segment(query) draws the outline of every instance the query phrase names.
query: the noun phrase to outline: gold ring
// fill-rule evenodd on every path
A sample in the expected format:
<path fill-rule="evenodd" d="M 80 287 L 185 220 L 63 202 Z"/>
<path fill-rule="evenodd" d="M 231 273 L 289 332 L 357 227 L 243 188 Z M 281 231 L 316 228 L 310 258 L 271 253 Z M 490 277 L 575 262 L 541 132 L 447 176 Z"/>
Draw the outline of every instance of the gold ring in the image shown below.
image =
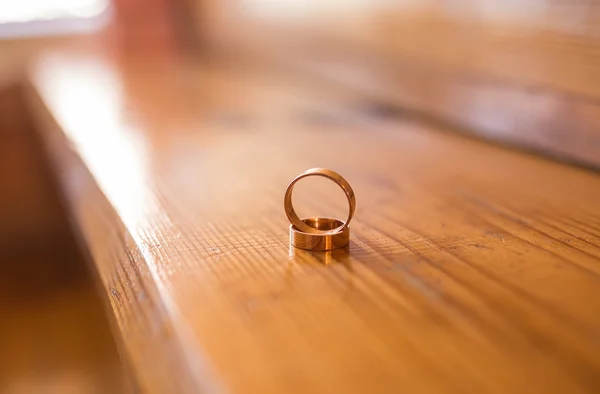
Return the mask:
<path fill-rule="evenodd" d="M 309 218 L 303 220 L 303 223 L 314 229 L 323 230 L 333 230 L 342 227 L 342 230 L 334 234 L 324 233 L 315 234 L 303 232 L 297 229 L 294 225 L 290 225 L 290 243 L 297 248 L 314 251 L 327 251 L 341 248 L 349 245 L 350 231 L 348 226 L 344 227 L 345 223 L 337 219 L 325 218 Z"/>
<path fill-rule="evenodd" d="M 320 234 L 335 234 L 343 230 L 348 227 L 356 209 L 356 201 L 354 191 L 348 182 L 339 174 L 333 170 L 322 168 L 312 168 L 297 176 L 289 185 L 285 193 L 284 200 L 284 208 L 287 216 L 291 224 L 300 231 L 305 233 Z M 299 218 L 294 209 L 292 203 L 292 192 L 296 183 L 301 179 L 310 176 L 321 176 L 330 179 L 340 186 L 346 195 L 349 203 L 349 213 L 345 222 L 340 222 L 339 226 L 328 230 L 322 230 L 308 225 Z"/>

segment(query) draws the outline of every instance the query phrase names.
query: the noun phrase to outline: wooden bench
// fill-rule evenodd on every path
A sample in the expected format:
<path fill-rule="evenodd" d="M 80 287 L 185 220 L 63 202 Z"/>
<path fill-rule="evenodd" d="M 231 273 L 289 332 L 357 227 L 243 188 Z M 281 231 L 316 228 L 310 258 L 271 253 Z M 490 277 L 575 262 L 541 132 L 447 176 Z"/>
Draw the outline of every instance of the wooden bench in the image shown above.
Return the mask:
<path fill-rule="evenodd" d="M 361 98 L 353 91 L 327 86 L 289 74 L 227 61 L 196 62 L 172 57 L 114 56 L 104 51 L 62 51 L 42 55 L 29 72 L 26 94 L 45 149 L 68 203 L 70 217 L 102 284 L 124 358 L 141 393 L 333 393 L 465 393 L 592 393 L 600 387 L 600 178 L 596 173 L 457 135 L 417 119 L 360 114 L 347 110 Z M 358 203 L 349 250 L 315 254 L 290 248 L 282 198 L 288 182 L 306 168 L 330 167 L 345 175 L 355 189 Z M 293 200 L 308 213 L 344 213 L 346 203 L 325 184 L 315 183 Z"/>

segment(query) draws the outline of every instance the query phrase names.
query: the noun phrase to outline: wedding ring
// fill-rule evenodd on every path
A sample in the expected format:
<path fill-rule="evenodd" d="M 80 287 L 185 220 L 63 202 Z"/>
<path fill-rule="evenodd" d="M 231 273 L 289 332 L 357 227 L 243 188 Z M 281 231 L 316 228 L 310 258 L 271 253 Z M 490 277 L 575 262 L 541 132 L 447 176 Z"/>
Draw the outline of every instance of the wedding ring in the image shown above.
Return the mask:
<path fill-rule="evenodd" d="M 350 230 L 348 226 L 345 226 L 345 223 L 337 219 L 325 218 L 308 218 L 301 221 L 306 225 L 313 229 L 324 231 L 330 231 L 339 228 L 343 229 L 335 234 L 323 233 L 310 233 L 302 232 L 293 225 L 290 225 L 290 242 L 294 247 L 306 250 L 315 251 L 328 251 L 344 247 L 349 244 Z"/>
<path fill-rule="evenodd" d="M 354 191 L 348 182 L 339 174 L 333 170 L 322 168 L 312 168 L 297 176 L 289 185 L 285 193 L 284 200 L 284 207 L 287 217 L 294 228 L 303 233 L 329 235 L 335 234 L 347 229 L 356 209 L 356 201 Z M 339 221 L 338 226 L 328 229 L 320 229 L 309 225 L 299 218 L 294 209 L 292 203 L 292 192 L 295 185 L 301 179 L 310 176 L 321 176 L 329 179 L 333 181 L 342 188 L 347 197 L 349 205 L 349 213 L 345 222 Z"/>

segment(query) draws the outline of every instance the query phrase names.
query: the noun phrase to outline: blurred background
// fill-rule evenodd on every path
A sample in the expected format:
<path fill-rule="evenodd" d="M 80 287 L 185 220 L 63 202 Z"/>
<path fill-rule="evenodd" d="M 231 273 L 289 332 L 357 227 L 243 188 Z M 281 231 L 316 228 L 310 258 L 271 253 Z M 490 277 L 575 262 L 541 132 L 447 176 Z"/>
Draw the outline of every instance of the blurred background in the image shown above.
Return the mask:
<path fill-rule="evenodd" d="M 415 116 L 426 122 L 448 125 L 453 131 L 590 168 L 600 169 L 600 135 L 594 110 L 600 98 L 600 4 L 593 0 L 288 0 L 21 0 L 0 2 L 0 393 L 118 393 L 130 390 L 103 305 L 95 289 L 93 271 L 69 224 L 69 219 L 25 105 L 21 86 L 29 63 L 42 53 L 58 47 L 102 51 L 116 58 L 130 59 L 136 56 L 194 64 L 221 57 L 272 65 L 308 75 L 316 80 L 353 89 L 362 99 L 347 110 L 371 116 Z"/>

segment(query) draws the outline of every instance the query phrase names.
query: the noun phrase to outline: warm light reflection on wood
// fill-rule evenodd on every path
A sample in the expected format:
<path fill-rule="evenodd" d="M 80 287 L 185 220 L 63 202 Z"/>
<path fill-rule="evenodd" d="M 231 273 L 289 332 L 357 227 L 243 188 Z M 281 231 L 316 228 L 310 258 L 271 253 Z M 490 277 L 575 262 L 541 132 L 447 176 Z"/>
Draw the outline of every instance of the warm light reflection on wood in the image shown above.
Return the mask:
<path fill-rule="evenodd" d="M 149 190 L 151 184 L 147 172 L 147 153 L 145 140 L 133 118 L 133 114 L 124 112 L 128 104 L 124 102 L 123 87 L 118 76 L 108 62 L 95 59 L 82 59 L 71 67 L 57 67 L 52 64 L 59 59 L 48 58 L 37 71 L 36 80 L 43 88 L 44 99 L 51 103 L 55 115 L 75 149 L 82 152 L 82 158 L 95 176 L 100 187 L 110 200 L 132 234 L 139 234 L 141 230 L 149 226 L 153 216 L 160 214 L 158 204 Z"/>

